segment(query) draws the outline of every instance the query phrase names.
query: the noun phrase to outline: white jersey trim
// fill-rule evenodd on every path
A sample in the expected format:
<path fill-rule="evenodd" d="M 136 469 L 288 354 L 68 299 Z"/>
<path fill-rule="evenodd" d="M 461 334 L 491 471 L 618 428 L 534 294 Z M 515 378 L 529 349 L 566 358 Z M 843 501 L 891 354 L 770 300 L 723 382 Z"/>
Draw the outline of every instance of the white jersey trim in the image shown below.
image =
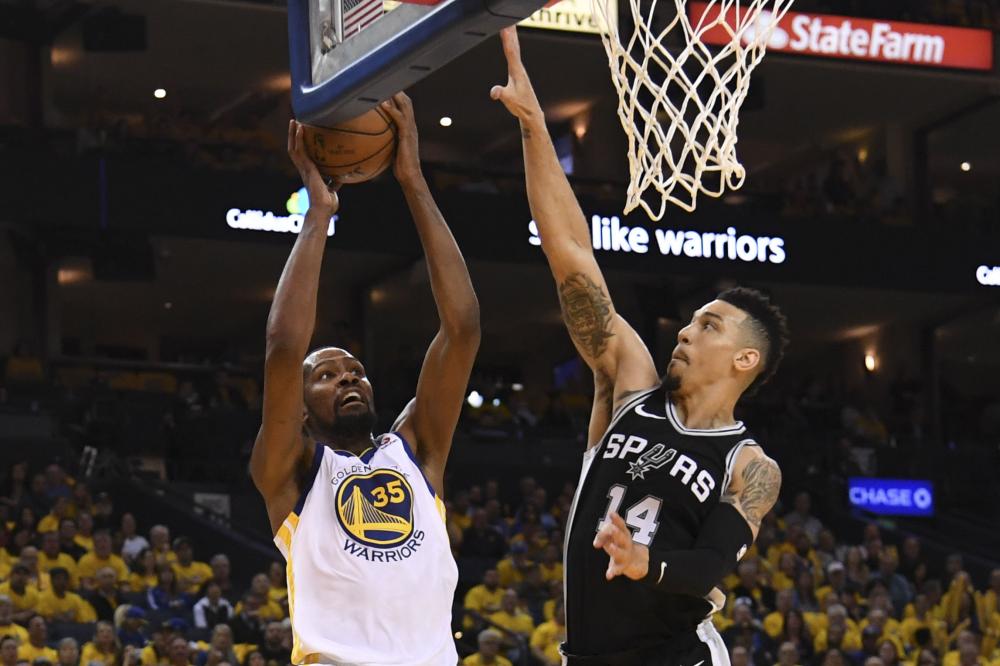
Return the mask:
<path fill-rule="evenodd" d="M 674 404 L 668 395 L 666 402 L 666 413 L 675 429 L 682 434 L 696 436 L 726 436 L 743 433 L 746 429 L 742 421 L 737 421 L 734 425 L 713 429 L 699 429 L 687 428 L 681 423 L 680 419 L 675 410 Z"/>
<path fill-rule="evenodd" d="M 725 466 L 725 473 L 722 486 L 722 492 L 725 493 L 728 489 L 732 481 L 734 469 L 740 452 L 747 446 L 759 446 L 755 440 L 749 438 L 740 441 L 730 450 L 726 457 Z"/>

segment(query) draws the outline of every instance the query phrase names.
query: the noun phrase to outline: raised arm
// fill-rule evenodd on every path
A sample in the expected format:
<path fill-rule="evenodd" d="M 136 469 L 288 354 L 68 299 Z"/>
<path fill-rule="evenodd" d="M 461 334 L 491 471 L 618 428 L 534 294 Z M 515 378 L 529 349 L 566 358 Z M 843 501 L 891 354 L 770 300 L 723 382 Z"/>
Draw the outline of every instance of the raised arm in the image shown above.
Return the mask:
<path fill-rule="evenodd" d="M 610 557 L 606 577 L 610 580 L 621 574 L 648 586 L 665 592 L 706 596 L 732 571 L 755 540 L 764 517 L 777 501 L 781 484 L 781 472 L 776 462 L 767 456 L 757 446 L 743 447 L 734 466 L 731 484 L 723 492 L 718 505 L 709 513 L 691 549 L 653 550 L 632 540 L 632 532 L 618 514 L 613 512 L 598 532 L 594 542 L 594 548 L 603 548 Z"/>
<path fill-rule="evenodd" d="M 424 250 L 431 288 L 441 324 L 426 353 L 417 383 L 416 396 L 404 409 L 394 426 L 412 445 L 424 471 L 438 495 L 442 495 L 444 470 L 464 400 L 469 378 L 480 341 L 479 306 L 463 256 L 431 194 L 420 167 L 417 132 L 411 99 L 400 92 L 382 106 L 396 123 L 398 134 L 394 173 L 402 188 Z"/>
<path fill-rule="evenodd" d="M 654 364 L 645 345 L 631 326 L 618 315 L 610 298 L 605 280 L 595 258 L 586 220 L 560 164 L 545 122 L 544 115 L 521 59 L 516 29 L 512 27 L 500 32 L 508 67 L 507 86 L 493 86 L 490 97 L 500 101 L 520 121 L 528 199 L 546 257 L 556 282 L 564 320 L 577 350 L 594 372 L 598 391 L 609 388 L 612 403 L 630 391 L 645 389 L 655 384 L 658 378 Z M 595 422 L 599 406 L 595 405 Z M 592 426 L 591 443 L 595 439 Z"/>
<path fill-rule="evenodd" d="M 302 437 L 303 399 L 303 363 L 315 326 L 318 284 L 329 223 L 338 206 L 338 196 L 327 187 L 304 148 L 303 129 L 292 120 L 289 125 L 288 152 L 308 190 L 310 205 L 302 226 L 278 283 L 267 322 L 262 423 L 253 448 L 250 465 L 252 479 L 265 500 L 272 528 L 275 532 L 294 506 L 298 493 L 295 481 L 295 471 L 304 454 Z"/>

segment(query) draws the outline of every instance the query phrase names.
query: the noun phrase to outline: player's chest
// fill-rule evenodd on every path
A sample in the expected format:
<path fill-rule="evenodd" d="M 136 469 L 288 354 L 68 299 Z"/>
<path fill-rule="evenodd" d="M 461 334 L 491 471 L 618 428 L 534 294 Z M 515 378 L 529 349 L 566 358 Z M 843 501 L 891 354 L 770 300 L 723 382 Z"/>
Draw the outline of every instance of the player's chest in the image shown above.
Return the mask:
<path fill-rule="evenodd" d="M 614 430 L 602 441 L 594 457 L 592 475 L 599 484 L 622 486 L 629 497 L 651 495 L 671 502 L 696 506 L 714 504 L 722 493 L 725 473 L 725 455 L 717 444 L 706 442 L 697 438 L 637 428 Z"/>

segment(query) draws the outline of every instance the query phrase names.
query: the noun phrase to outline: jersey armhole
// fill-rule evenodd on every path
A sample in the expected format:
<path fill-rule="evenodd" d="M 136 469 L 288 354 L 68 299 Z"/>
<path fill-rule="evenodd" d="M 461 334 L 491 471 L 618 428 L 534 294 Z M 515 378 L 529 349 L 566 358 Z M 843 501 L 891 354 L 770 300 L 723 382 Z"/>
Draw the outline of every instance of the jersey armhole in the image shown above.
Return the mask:
<path fill-rule="evenodd" d="M 734 446 L 726 456 L 725 467 L 725 474 L 722 486 L 722 494 L 726 493 L 732 481 L 732 477 L 736 462 L 743 448 L 749 446 L 759 447 L 759 444 L 751 438 L 747 438 L 740 441 Z"/>
<path fill-rule="evenodd" d="M 437 496 L 436 492 L 427 478 L 425 473 L 411 446 L 404 436 L 399 432 L 395 431 L 391 431 L 390 434 L 396 436 L 402 443 L 404 451 L 419 471 L 431 495 L 436 498 Z"/>
<path fill-rule="evenodd" d="M 325 448 L 323 444 L 316 442 L 314 452 L 309 471 L 302 487 L 301 492 L 294 509 L 295 514 L 301 516 L 302 511 L 308 495 L 311 490 L 321 465 Z"/>

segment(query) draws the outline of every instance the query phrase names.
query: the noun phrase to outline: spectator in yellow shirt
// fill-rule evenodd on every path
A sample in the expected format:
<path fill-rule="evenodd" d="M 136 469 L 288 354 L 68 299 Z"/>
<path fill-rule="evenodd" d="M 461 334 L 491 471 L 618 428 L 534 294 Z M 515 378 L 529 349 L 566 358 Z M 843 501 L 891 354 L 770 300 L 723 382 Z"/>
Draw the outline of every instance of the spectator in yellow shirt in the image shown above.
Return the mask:
<path fill-rule="evenodd" d="M 79 585 L 77 573 L 77 563 L 70 555 L 60 552 L 58 531 L 44 533 L 42 540 L 42 550 L 38 557 L 38 568 L 40 572 L 48 573 L 51 577 L 51 569 L 60 568 L 64 569 L 70 574 L 70 589 L 78 589 Z"/>
<path fill-rule="evenodd" d="M 182 636 L 175 636 L 170 640 L 169 647 L 169 662 L 170 666 L 191 666 L 190 658 L 191 650 L 187 639 Z"/>
<path fill-rule="evenodd" d="M 19 563 L 25 566 L 29 572 L 29 576 L 28 585 L 35 588 L 39 593 L 50 588 L 49 575 L 39 570 L 39 553 L 38 549 L 29 545 L 22 548 L 19 559 Z"/>
<path fill-rule="evenodd" d="M 783 630 L 784 618 L 788 611 L 794 608 L 795 600 L 795 594 L 793 590 L 789 589 L 783 589 L 776 594 L 776 610 L 765 616 L 763 623 L 763 627 L 766 633 L 773 639 L 777 639 L 781 634 Z"/>
<path fill-rule="evenodd" d="M 269 599 L 268 594 L 270 587 L 270 580 L 266 574 L 261 573 L 254 576 L 251 582 L 250 592 L 260 598 L 262 603 L 257 613 L 258 617 L 265 622 L 270 621 L 281 621 L 285 616 L 284 611 L 280 605 Z M 243 610 L 243 603 L 239 602 L 234 610 L 234 615 L 239 615 Z"/>
<path fill-rule="evenodd" d="M 90 666 L 96 662 L 108 666 L 116 666 L 120 650 L 115 634 L 113 625 L 109 622 L 101 621 L 96 624 L 93 640 L 85 644 L 81 653 L 81 665 Z"/>
<path fill-rule="evenodd" d="M 563 604 L 561 600 L 556 603 L 555 614 L 553 619 L 539 625 L 532 634 L 530 642 L 531 652 L 535 659 L 545 666 L 559 666 L 562 662 L 559 646 L 566 638 L 565 616 Z"/>
<path fill-rule="evenodd" d="M 80 558 L 78 565 L 78 573 L 83 589 L 92 590 L 96 588 L 96 575 L 98 570 L 105 567 L 110 567 L 116 572 L 118 584 L 122 584 L 129 580 L 129 571 L 123 560 L 119 556 L 112 553 L 112 542 L 110 534 L 106 529 L 96 532 L 93 538 L 93 551 Z"/>
<path fill-rule="evenodd" d="M 94 524 L 92 515 L 86 512 L 80 512 L 76 518 L 77 532 L 74 540 L 77 545 L 89 552 L 93 551 L 95 547 L 94 542 Z"/>
<path fill-rule="evenodd" d="M 794 588 L 799 562 L 798 556 L 793 552 L 786 552 L 780 554 L 778 571 L 773 574 L 771 582 L 771 587 L 777 592 L 788 589 Z"/>
<path fill-rule="evenodd" d="M 501 600 L 505 590 L 499 586 L 499 575 L 495 569 L 489 569 L 484 574 L 482 583 L 471 588 L 465 595 L 464 604 L 465 609 L 485 617 L 499 610 L 501 606 Z M 463 625 L 467 630 L 472 628 L 476 622 L 472 617 L 467 615 L 464 620 Z"/>
<path fill-rule="evenodd" d="M 514 590 L 506 590 L 501 600 L 501 609 L 488 616 L 489 621 L 523 640 L 526 645 L 535 627 L 532 616 L 520 609 L 518 595 Z M 519 651 L 520 643 L 511 636 L 505 636 L 504 647 L 509 650 L 508 655 L 515 654 Z"/>
<path fill-rule="evenodd" d="M 542 575 L 543 580 L 547 583 L 554 581 L 562 582 L 563 576 L 563 564 L 559 561 L 560 557 L 559 547 L 554 544 L 550 544 L 544 549 L 542 559 L 539 565 Z"/>
<path fill-rule="evenodd" d="M 29 637 L 27 642 L 21 644 L 18 649 L 18 660 L 32 662 L 36 659 L 41 658 L 48 660 L 51 664 L 55 664 L 58 658 L 56 651 L 46 646 L 47 636 L 47 623 L 41 615 L 34 615 L 28 623 L 28 631 Z"/>
<path fill-rule="evenodd" d="M 556 604 L 562 599 L 563 591 L 563 582 L 561 581 L 551 581 L 549 584 L 550 599 L 543 604 L 543 617 L 545 621 L 551 621 L 554 617 Z"/>
<path fill-rule="evenodd" d="M 207 563 L 193 560 L 193 547 L 189 538 L 182 536 L 174 540 L 173 550 L 176 554 L 177 559 L 173 566 L 176 575 L 178 588 L 181 592 L 192 595 L 197 594 L 203 584 L 212 578 L 212 569 Z"/>
<path fill-rule="evenodd" d="M 497 569 L 499 576 L 499 582 L 501 586 L 507 588 L 512 587 L 523 582 L 527 569 L 533 564 L 527 556 L 527 545 L 522 541 L 511 543 L 510 556 L 501 560 L 497 565 Z"/>
<path fill-rule="evenodd" d="M 58 655 L 58 663 L 54 666 L 80 666 L 80 653 L 79 646 L 75 638 L 70 637 L 66 637 L 59 642 L 57 651 Z"/>
<path fill-rule="evenodd" d="M 269 578 L 270 586 L 268 594 L 269 599 L 277 603 L 287 610 L 287 592 L 286 569 L 284 564 L 277 561 L 271 563 L 269 570 Z"/>
<path fill-rule="evenodd" d="M 5 595 L 0 595 L 0 636 L 8 635 L 14 637 L 19 645 L 28 641 L 28 633 L 26 629 L 20 625 L 13 622 L 14 607 L 9 596 Z"/>
<path fill-rule="evenodd" d="M 84 623 L 96 621 L 96 614 L 93 608 L 77 594 L 68 591 L 70 579 L 68 570 L 58 567 L 51 570 L 50 575 L 53 589 L 40 593 L 37 611 L 49 621 Z"/>
<path fill-rule="evenodd" d="M 498 631 L 491 629 L 486 629 L 478 634 L 478 651 L 462 660 L 462 666 L 512 666 L 510 661 L 499 655 L 502 640 L 502 636 Z"/>
<path fill-rule="evenodd" d="M 16 666 L 18 659 L 18 649 L 19 645 L 17 639 L 10 635 L 4 634 L 0 640 L 0 665 L 5 666 Z"/>
<path fill-rule="evenodd" d="M 62 519 L 71 518 L 71 505 L 68 497 L 62 496 L 58 496 L 49 514 L 40 519 L 35 530 L 40 534 L 45 534 L 51 532 L 58 532 Z"/>
<path fill-rule="evenodd" d="M 27 567 L 19 563 L 12 567 L 9 581 L 0 586 L 0 594 L 7 596 L 11 600 L 13 607 L 13 621 L 24 624 L 34 615 L 38 600 L 38 591 L 33 587 L 28 585 L 29 577 L 29 571 Z"/>
<path fill-rule="evenodd" d="M 144 548 L 133 563 L 133 570 L 128 579 L 128 585 L 131 592 L 146 592 L 150 589 L 156 587 L 158 582 L 156 558 L 154 553 L 151 548 Z M 164 646 L 164 653 L 165 655 L 166 646 Z"/>
<path fill-rule="evenodd" d="M 170 548 L 170 533 L 168 528 L 163 525 L 155 525 L 150 530 L 150 536 L 149 541 L 153 550 L 156 555 L 158 566 L 167 563 L 172 564 L 177 561 L 177 556 Z"/>

